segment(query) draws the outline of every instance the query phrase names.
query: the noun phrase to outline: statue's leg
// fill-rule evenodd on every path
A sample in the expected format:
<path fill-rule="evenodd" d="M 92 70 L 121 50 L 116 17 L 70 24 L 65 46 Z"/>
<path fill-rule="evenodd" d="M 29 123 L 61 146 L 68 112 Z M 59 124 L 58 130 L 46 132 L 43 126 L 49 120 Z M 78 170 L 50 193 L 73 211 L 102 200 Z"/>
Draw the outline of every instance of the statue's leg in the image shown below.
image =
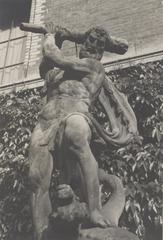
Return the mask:
<path fill-rule="evenodd" d="M 90 213 L 90 218 L 91 224 L 95 226 L 106 227 L 111 223 L 105 219 L 104 219 L 100 212 L 100 195 L 99 186 L 98 169 L 98 165 L 92 153 L 89 145 L 91 138 L 91 130 L 88 123 L 84 117 L 77 115 L 73 115 L 66 120 L 66 124 L 64 136 L 64 144 L 67 149 L 67 155 L 65 156 L 72 155 L 73 155 L 77 162 L 79 163 L 84 180 L 85 187 L 84 185 L 84 187 L 86 191 L 86 201 L 87 201 Z"/>
<path fill-rule="evenodd" d="M 41 129 L 38 124 L 35 129 L 32 135 L 29 153 L 30 167 L 29 176 L 31 184 L 32 189 L 31 200 L 33 219 L 34 228 L 35 234 L 35 239 L 40 240 L 42 240 L 45 233 L 48 227 L 49 219 L 49 215 L 52 211 L 51 204 L 49 197 L 49 189 L 52 171 L 53 169 L 53 159 L 48 149 L 48 146 L 41 146 L 39 145 L 41 136 L 44 137 L 42 132 Z"/>

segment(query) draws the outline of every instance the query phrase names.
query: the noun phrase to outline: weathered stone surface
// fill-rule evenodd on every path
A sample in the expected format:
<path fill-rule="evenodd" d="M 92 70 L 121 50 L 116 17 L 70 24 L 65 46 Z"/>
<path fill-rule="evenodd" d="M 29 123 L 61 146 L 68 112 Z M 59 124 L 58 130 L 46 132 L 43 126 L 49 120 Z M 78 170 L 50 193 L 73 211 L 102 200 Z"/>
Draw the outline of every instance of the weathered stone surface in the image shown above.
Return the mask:
<path fill-rule="evenodd" d="M 110 228 L 103 229 L 101 228 L 94 228 L 82 230 L 79 233 L 79 238 L 78 236 L 77 240 L 139 240 L 138 237 L 130 232 L 127 231 L 127 230 L 116 227 L 112 227 Z"/>
<path fill-rule="evenodd" d="M 106 143 L 117 146 L 123 146 L 133 140 L 138 141 L 138 135 L 136 118 L 126 98 L 105 75 L 104 69 L 100 61 L 105 51 L 113 52 L 119 54 L 124 54 L 128 48 L 126 41 L 119 41 L 119 39 L 111 38 L 108 32 L 98 26 L 83 33 L 77 32 L 70 32 L 64 28 L 58 26 L 56 33 L 56 28 L 53 23 L 46 23 L 46 30 L 47 33 L 43 45 L 43 59 L 40 65 L 40 76 L 45 79 L 45 86 L 46 90 L 44 94 L 47 95 L 47 102 L 43 107 L 39 114 L 39 121 L 32 133 L 29 152 L 29 160 L 30 164 L 29 175 L 29 179 L 32 186 L 31 200 L 33 220 L 35 228 L 35 239 L 39 240 L 43 240 L 44 234 L 48 234 L 49 222 L 55 234 L 55 239 L 72 239 L 72 237 L 77 240 L 80 227 L 84 228 L 97 227 L 105 228 L 112 226 L 118 226 L 118 221 L 123 209 L 125 202 L 125 196 L 123 186 L 119 178 L 106 172 L 98 167 L 96 159 L 91 150 L 91 141 L 93 130 L 91 126 L 95 128 L 99 135 Z M 73 59 L 64 57 L 60 48 L 63 40 L 67 40 L 82 44 L 79 55 L 79 59 Z M 105 110 L 109 128 L 108 132 L 90 112 L 97 98 L 102 106 Z M 56 167 L 60 174 L 56 182 L 55 192 L 53 207 L 49 194 L 52 172 Z M 102 202 L 103 190 L 109 194 L 109 198 Z M 56 39 L 59 34 L 59 40 L 55 45 L 54 34 Z M 100 185 L 103 186 L 101 190 Z"/>

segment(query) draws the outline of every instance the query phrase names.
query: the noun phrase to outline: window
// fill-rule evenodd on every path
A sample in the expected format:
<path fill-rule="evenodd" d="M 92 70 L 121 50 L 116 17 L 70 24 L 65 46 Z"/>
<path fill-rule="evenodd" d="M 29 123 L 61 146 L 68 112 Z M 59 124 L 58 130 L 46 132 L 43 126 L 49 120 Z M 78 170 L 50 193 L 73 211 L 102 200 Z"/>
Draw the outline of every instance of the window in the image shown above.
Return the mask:
<path fill-rule="evenodd" d="M 25 53 L 26 33 L 20 30 L 19 26 L 21 22 L 29 22 L 30 10 L 31 4 L 31 0 L 1 0 L 0 7 L 0 86 L 9 85 L 18 82 L 23 78 L 24 74 L 23 68 L 23 64 Z"/>

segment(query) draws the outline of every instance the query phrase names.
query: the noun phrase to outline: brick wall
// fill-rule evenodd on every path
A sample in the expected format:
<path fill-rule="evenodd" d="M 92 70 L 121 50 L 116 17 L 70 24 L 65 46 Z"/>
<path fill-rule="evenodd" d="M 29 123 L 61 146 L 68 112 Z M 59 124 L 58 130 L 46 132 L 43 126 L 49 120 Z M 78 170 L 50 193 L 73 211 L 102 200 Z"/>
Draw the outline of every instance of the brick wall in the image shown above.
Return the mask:
<path fill-rule="evenodd" d="M 151 53 L 158 51 L 163 50 L 163 1 L 161 0 L 115 0 L 47 0 L 47 1 L 46 5 L 47 9 L 46 15 L 45 17 L 46 21 L 52 20 L 57 24 L 61 25 L 71 29 L 78 29 L 84 31 L 91 27 L 96 25 L 105 27 L 110 33 L 112 35 L 125 38 L 129 41 L 130 47 L 128 53 L 124 56 L 119 57 L 118 59 L 131 57 Z M 107 54 L 105 60 L 106 61 L 111 61 L 116 60 L 117 56 L 112 54 L 111 56 Z M 71 54 L 73 50 L 70 50 L 66 53 Z"/>

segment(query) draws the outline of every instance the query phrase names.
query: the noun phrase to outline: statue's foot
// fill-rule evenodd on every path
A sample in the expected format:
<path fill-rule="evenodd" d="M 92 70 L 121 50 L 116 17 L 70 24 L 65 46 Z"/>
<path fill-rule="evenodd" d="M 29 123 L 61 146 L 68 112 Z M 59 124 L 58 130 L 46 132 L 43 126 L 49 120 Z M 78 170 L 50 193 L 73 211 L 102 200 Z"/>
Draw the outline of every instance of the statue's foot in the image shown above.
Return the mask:
<path fill-rule="evenodd" d="M 107 219 L 106 220 L 98 210 L 93 210 L 95 211 L 91 212 L 90 217 L 90 223 L 92 226 L 93 227 L 98 227 L 105 228 L 110 227 L 112 226 L 111 222 Z"/>

